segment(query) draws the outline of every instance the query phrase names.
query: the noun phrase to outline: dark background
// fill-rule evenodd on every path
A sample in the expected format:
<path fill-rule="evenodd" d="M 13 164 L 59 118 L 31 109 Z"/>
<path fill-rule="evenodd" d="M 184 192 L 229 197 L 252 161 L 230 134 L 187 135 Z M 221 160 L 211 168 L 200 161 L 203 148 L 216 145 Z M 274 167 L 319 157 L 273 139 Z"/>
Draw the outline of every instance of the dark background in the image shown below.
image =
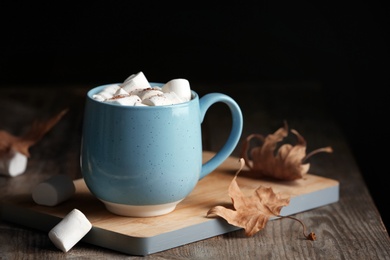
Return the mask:
<path fill-rule="evenodd" d="M 197 3 L 185 2 L 173 5 L 162 1 L 156 3 L 127 1 L 112 2 L 94 1 L 73 3 L 57 1 L 45 4 L 8 2 L 1 1 L 0 8 L 1 47 L 0 52 L 0 86 L 13 85 L 75 85 L 86 84 L 95 85 L 123 81 L 127 76 L 142 70 L 149 80 L 163 82 L 179 77 L 186 78 L 193 82 L 206 82 L 210 85 L 247 81 L 304 82 L 315 82 L 323 88 L 332 110 L 350 143 L 365 179 L 386 224 L 390 222 L 387 199 L 389 198 L 388 169 L 389 153 L 388 100 L 389 76 L 388 21 L 389 11 L 384 4 L 374 1 L 344 3 L 340 1 L 334 4 L 293 1 L 282 3 L 271 1 L 248 1 L 244 3 L 229 4 Z"/>

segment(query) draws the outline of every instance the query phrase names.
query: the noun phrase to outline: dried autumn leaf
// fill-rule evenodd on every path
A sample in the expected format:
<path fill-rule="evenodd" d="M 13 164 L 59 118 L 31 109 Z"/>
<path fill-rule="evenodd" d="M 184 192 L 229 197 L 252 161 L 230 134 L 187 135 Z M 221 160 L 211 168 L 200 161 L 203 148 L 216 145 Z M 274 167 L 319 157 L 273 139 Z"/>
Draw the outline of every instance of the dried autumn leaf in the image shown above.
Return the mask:
<path fill-rule="evenodd" d="M 266 187 L 260 186 L 254 191 L 253 195 L 247 197 L 243 194 L 236 181 L 237 176 L 244 165 L 243 159 L 241 159 L 242 164 L 241 169 L 237 172 L 230 185 L 228 191 L 233 203 L 234 210 L 226 208 L 222 206 L 216 206 L 210 209 L 207 213 L 207 217 L 219 216 L 225 219 L 229 224 L 244 228 L 246 236 L 251 236 L 253 235 L 265 227 L 270 217 L 279 215 L 282 207 L 288 205 L 290 201 L 289 196 L 283 196 L 280 194 L 275 194 L 271 187 Z"/>
<path fill-rule="evenodd" d="M 275 134 L 270 134 L 266 137 L 260 134 L 253 134 L 248 136 L 244 142 L 242 152 L 242 156 L 244 159 L 246 164 L 255 178 L 268 177 L 281 180 L 294 180 L 302 178 L 308 171 L 310 167 L 310 164 L 305 162 L 308 158 L 317 153 L 322 152 L 326 152 L 330 153 L 333 151 L 331 147 L 328 147 L 317 149 L 306 155 L 306 140 L 295 130 L 291 128 L 291 132 L 297 137 L 297 144 L 294 146 L 288 143 L 281 145 L 277 150 L 278 143 L 280 142 L 288 136 L 288 126 L 286 121 L 283 126 L 273 133 Z M 251 141 L 256 140 L 262 142 L 262 145 L 249 149 Z"/>
<path fill-rule="evenodd" d="M 56 124 L 63 116 L 69 109 L 65 109 L 53 117 L 46 121 L 39 121 L 37 120 L 33 122 L 29 130 L 23 135 L 19 137 L 11 134 L 4 130 L 0 130 L 0 158 L 7 155 L 11 152 L 18 152 L 28 157 L 30 156 L 28 149 L 35 144 Z"/>

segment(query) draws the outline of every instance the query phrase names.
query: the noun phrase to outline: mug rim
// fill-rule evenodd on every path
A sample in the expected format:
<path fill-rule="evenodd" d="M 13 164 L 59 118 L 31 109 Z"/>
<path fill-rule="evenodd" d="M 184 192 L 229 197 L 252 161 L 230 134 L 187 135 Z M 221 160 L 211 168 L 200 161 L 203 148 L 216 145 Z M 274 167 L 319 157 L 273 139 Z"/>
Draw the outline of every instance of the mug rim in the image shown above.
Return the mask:
<path fill-rule="evenodd" d="M 199 98 L 197 93 L 193 90 L 191 90 L 191 100 L 175 104 L 168 105 L 150 106 L 127 106 L 119 104 L 108 102 L 99 101 L 93 98 L 93 95 L 97 93 L 102 89 L 109 86 L 115 85 L 119 85 L 122 83 L 110 83 L 102 85 L 96 86 L 87 91 L 87 98 L 93 102 L 103 105 L 115 107 L 121 107 L 131 109 L 158 109 L 172 107 L 185 106 L 189 104 Z M 157 86 L 162 86 L 166 83 L 152 82 L 148 82 L 151 84 Z"/>

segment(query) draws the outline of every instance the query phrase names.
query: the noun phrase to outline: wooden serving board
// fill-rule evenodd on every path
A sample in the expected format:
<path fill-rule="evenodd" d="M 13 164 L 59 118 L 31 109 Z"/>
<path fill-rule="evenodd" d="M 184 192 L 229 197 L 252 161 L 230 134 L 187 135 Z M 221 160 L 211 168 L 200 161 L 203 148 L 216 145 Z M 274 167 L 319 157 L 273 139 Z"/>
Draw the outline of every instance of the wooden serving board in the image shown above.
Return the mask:
<path fill-rule="evenodd" d="M 111 213 L 105 209 L 104 205 L 91 194 L 82 179 L 75 180 L 76 192 L 74 196 L 67 201 L 53 207 L 41 206 L 33 202 L 31 194 L 23 194 L 15 196 L 12 200 L 2 204 L 0 208 L 0 217 L 5 220 L 47 232 L 60 222 L 65 215 L 75 208 L 83 212 L 92 224 L 92 229 L 81 241 L 132 255 L 146 255 L 215 236 L 240 229 L 227 223 L 223 218 L 206 218 L 207 211 L 214 206 L 231 204 L 231 199 L 228 194 L 228 188 L 235 174 L 240 167 L 238 158 L 230 157 L 213 172 L 201 180 L 190 195 L 180 203 L 174 211 L 166 215 L 146 218 L 138 218 L 118 216 Z M 280 192 L 291 196 L 290 204 L 282 209 L 281 215 L 290 215 L 339 201 L 339 181 L 309 174 L 303 179 L 290 182 L 282 182 L 258 180 L 238 176 L 237 181 L 243 192 L 248 195 L 261 185 L 273 188 L 274 192 Z M 202 157 L 206 160 L 211 157 L 214 153 L 204 152 Z"/>

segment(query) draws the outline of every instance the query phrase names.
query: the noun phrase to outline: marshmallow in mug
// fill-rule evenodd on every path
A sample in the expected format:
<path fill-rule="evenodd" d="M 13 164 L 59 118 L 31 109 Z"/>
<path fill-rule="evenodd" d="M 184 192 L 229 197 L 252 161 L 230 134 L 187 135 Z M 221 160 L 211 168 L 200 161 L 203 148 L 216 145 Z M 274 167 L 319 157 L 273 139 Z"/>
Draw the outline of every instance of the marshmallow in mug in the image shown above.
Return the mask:
<path fill-rule="evenodd" d="M 135 95 L 129 95 L 122 94 L 120 95 L 116 95 L 106 101 L 110 103 L 126 106 L 129 106 L 142 105 L 142 101 L 139 96 Z"/>
<path fill-rule="evenodd" d="M 142 71 L 136 74 L 133 74 L 126 79 L 120 86 L 121 90 L 125 91 L 126 93 L 130 93 L 135 90 L 140 89 L 146 89 L 151 87 L 151 86 Z M 121 93 L 116 93 L 119 94 Z"/>
<path fill-rule="evenodd" d="M 188 80 L 184 79 L 175 79 L 171 80 L 162 86 L 162 91 L 165 93 L 174 93 L 183 100 L 184 100 L 184 102 L 191 100 L 191 91 L 190 86 Z"/>
<path fill-rule="evenodd" d="M 148 106 L 171 105 L 189 101 L 191 98 L 191 89 L 188 80 L 184 79 L 174 79 L 168 82 L 161 87 L 157 86 L 151 86 L 142 72 L 137 73 L 139 74 L 133 74 L 120 85 L 115 84 L 113 85 L 109 85 L 100 92 L 94 95 L 93 98 L 99 101 L 112 103 L 127 106 Z"/>
<path fill-rule="evenodd" d="M 104 90 L 93 96 L 93 98 L 99 101 L 104 101 L 113 97 L 114 95 L 120 87 L 117 85 L 111 85 L 113 86 L 106 87 Z"/>

